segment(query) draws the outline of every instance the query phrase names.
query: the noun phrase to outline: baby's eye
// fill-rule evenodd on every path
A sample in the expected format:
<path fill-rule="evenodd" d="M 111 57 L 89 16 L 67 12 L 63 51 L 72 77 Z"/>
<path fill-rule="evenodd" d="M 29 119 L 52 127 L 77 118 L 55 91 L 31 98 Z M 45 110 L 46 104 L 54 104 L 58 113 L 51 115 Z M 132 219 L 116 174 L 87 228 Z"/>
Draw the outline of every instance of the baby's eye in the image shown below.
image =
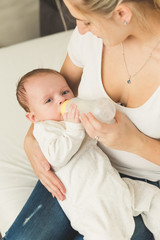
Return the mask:
<path fill-rule="evenodd" d="M 65 95 L 69 93 L 69 90 L 65 90 L 67 91 L 63 91 L 62 94 L 63 95 Z"/>
<path fill-rule="evenodd" d="M 48 103 L 52 101 L 54 99 L 50 98 L 44 103 Z"/>

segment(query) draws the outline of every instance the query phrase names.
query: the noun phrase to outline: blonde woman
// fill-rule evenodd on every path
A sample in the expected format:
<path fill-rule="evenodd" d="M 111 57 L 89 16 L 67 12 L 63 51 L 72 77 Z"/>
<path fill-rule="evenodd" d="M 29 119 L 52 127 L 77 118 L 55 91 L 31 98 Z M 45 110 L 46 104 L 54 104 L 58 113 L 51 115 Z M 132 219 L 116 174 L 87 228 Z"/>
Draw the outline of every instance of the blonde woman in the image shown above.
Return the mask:
<path fill-rule="evenodd" d="M 160 126 L 159 122 L 160 110 L 160 17 L 160 1 L 158 0 L 89 0 L 63 0 L 67 7 L 77 22 L 77 28 L 74 32 L 68 48 L 68 54 L 61 71 L 76 94 L 78 88 L 78 97 L 92 99 L 102 97 L 108 97 L 115 103 L 117 110 L 115 124 L 109 125 L 100 122 L 96 119 L 90 113 L 81 117 L 84 127 L 90 136 L 99 140 L 99 145 L 110 158 L 113 165 L 120 173 L 122 177 L 124 176 L 145 181 L 154 185 L 160 188 Z M 32 125 L 25 139 L 25 150 L 37 175 L 42 183 L 38 182 L 29 200 L 13 225 L 6 235 L 5 240 L 31 239 L 47 239 L 66 240 L 77 239 L 82 240 L 83 236 L 78 235 L 71 227 L 68 220 L 63 213 L 56 200 L 56 198 L 52 198 L 51 194 L 62 200 L 65 198 L 65 187 L 51 170 L 46 160 L 43 156 L 32 134 Z M 154 240 L 153 236 L 144 225 L 141 218 L 139 216 L 135 218 L 136 228 L 131 240 Z M 23 226 L 24 219 L 36 210 L 40 204 L 43 206 L 28 223 Z M 47 191 L 43 186 L 43 185 L 49 190 Z"/>

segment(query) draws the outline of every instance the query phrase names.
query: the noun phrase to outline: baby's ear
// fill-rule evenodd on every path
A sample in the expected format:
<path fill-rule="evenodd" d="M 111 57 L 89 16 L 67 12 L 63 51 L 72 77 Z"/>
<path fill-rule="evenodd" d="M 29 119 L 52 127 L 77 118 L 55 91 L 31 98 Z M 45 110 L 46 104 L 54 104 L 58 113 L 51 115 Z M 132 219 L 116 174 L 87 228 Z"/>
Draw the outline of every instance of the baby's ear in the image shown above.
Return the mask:
<path fill-rule="evenodd" d="M 34 112 L 26 112 L 26 114 L 25 114 L 27 119 L 28 119 L 33 123 L 37 122 L 36 121 L 36 118 Z"/>

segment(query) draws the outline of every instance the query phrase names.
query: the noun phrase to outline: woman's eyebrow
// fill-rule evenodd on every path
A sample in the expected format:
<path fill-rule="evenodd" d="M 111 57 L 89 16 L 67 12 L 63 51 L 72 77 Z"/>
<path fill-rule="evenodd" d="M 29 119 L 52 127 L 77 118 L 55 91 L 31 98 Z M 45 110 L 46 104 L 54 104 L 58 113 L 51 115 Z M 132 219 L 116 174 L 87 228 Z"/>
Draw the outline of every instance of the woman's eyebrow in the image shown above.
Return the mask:
<path fill-rule="evenodd" d="M 86 20 L 77 18 L 73 16 L 74 19 L 80 21 L 88 21 Z"/>

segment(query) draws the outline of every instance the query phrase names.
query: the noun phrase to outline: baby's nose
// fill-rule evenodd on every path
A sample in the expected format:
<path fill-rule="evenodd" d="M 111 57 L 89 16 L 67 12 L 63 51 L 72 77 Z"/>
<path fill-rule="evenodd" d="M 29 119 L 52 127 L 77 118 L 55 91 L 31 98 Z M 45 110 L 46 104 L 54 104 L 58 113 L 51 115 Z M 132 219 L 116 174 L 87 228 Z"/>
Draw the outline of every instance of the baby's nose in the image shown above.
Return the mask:
<path fill-rule="evenodd" d="M 59 96 L 58 101 L 57 101 L 60 106 L 65 100 L 66 102 L 66 98 L 62 96 Z"/>

